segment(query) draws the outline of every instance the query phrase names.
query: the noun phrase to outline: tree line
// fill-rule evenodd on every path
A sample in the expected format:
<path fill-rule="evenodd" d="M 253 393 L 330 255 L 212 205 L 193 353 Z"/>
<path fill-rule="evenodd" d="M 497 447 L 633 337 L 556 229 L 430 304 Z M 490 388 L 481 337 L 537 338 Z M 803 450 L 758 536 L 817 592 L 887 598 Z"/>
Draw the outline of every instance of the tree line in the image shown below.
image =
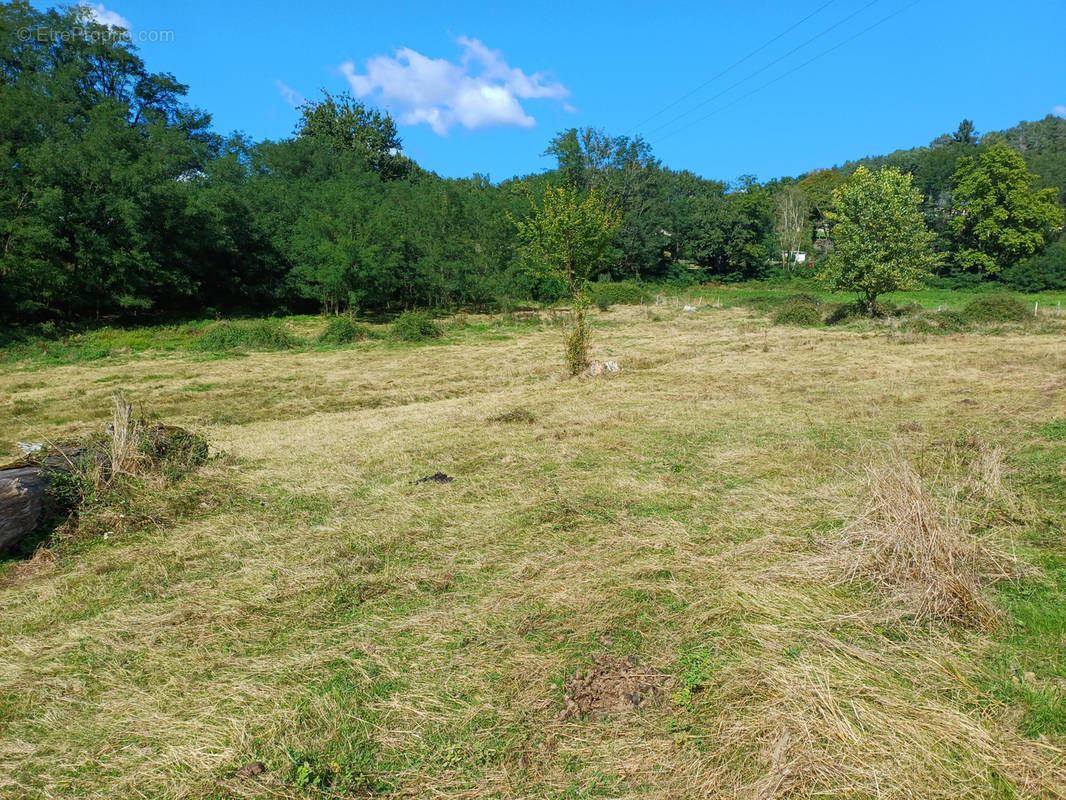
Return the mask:
<path fill-rule="evenodd" d="M 406 157 L 393 119 L 346 96 L 324 95 L 305 104 L 291 138 L 258 142 L 213 132 L 209 115 L 185 104 L 187 88 L 172 75 L 150 71 L 129 40 L 94 22 L 86 8 L 40 10 L 20 0 L 0 5 L 0 318 L 15 322 L 156 314 L 255 313 L 432 307 L 492 307 L 515 299 L 556 300 L 571 291 L 559 277 L 529 267 L 519 234 L 537 210 L 528 198 L 549 196 L 549 187 L 569 187 L 583 196 L 596 196 L 617 220 L 599 258 L 598 277 L 679 282 L 750 280 L 807 268 L 794 254 L 805 251 L 819 258 L 833 248 L 834 194 L 859 166 L 893 166 L 913 175 L 943 280 L 1009 280 L 1023 288 L 1066 286 L 1062 241 L 1054 240 L 1063 194 L 1042 184 L 1049 176 L 1065 187 L 1066 121 L 1055 118 L 980 139 L 968 124 L 927 147 L 764 184 L 749 176 L 727 183 L 664 167 L 645 141 L 590 129 L 561 131 L 546 146 L 558 164 L 550 171 L 494 183 L 484 176 L 444 180 Z"/>

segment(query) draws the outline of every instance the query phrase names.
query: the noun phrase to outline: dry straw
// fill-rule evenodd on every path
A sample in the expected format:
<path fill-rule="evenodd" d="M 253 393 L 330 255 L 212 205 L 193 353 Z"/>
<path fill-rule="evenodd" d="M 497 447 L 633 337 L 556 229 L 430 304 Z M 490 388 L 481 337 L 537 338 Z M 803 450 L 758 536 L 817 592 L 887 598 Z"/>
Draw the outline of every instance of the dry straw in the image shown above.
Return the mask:
<path fill-rule="evenodd" d="M 1017 574 L 1016 559 L 987 537 L 976 537 L 954 508 L 938 513 L 918 474 L 905 459 L 897 456 L 865 470 L 869 499 L 864 512 L 845 531 L 842 554 L 847 578 L 871 581 L 893 603 L 919 622 L 949 621 L 983 629 L 994 624 L 996 612 L 983 595 L 983 589 L 995 581 Z M 988 450 L 982 460 L 983 491 L 993 491 L 999 484 L 999 465 Z"/>

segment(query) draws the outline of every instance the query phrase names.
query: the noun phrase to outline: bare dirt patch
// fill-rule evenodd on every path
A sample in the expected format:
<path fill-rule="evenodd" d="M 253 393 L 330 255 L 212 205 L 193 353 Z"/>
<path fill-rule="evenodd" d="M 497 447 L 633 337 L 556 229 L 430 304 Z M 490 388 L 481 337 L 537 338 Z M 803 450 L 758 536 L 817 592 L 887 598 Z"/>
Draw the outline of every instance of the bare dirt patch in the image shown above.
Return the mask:
<path fill-rule="evenodd" d="M 664 687 L 668 676 L 642 664 L 635 656 L 619 657 L 595 653 L 592 657 L 595 666 L 587 671 L 576 671 L 564 684 L 566 707 L 559 715 L 562 720 L 587 715 L 594 719 L 612 714 L 632 711 L 661 703 L 665 695 Z"/>

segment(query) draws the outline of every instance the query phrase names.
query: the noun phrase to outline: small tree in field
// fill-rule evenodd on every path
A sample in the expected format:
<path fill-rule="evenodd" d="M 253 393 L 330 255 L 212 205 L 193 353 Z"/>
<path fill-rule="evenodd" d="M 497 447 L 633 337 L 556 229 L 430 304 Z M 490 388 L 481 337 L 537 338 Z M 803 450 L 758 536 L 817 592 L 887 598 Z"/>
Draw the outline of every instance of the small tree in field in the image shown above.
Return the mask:
<path fill-rule="evenodd" d="M 512 219 L 518 231 L 528 265 L 538 274 L 557 279 L 565 285 L 574 303 L 573 324 L 566 338 L 566 361 L 570 374 L 578 374 L 588 366 L 588 349 L 591 331 L 587 319 L 589 282 L 601 268 L 605 249 L 620 220 L 619 213 L 606 205 L 598 191 L 581 192 L 574 184 L 556 187 L 549 183 L 545 187 L 543 198 L 538 202 L 532 195 L 528 195 L 532 213 L 526 220 Z"/>
<path fill-rule="evenodd" d="M 860 166 L 847 182 L 832 193 L 836 209 L 830 217 L 835 221 L 832 236 L 835 247 L 819 277 L 830 291 L 854 291 L 872 317 L 876 312 L 876 298 L 883 293 L 918 288 L 938 262 L 938 257 L 930 250 L 935 235 L 927 229 L 920 207 L 923 197 L 921 192 L 912 185 L 912 176 L 887 167 L 874 173 Z"/>

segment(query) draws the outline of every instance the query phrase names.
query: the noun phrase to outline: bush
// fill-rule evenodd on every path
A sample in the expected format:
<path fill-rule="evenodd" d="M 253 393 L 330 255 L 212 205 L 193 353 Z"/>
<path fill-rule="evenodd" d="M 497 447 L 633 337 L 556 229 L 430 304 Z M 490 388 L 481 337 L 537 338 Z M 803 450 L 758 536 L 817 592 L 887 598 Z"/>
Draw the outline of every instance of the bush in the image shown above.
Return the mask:
<path fill-rule="evenodd" d="M 1000 277 L 1006 285 L 1018 291 L 1033 292 L 1066 289 L 1066 237 L 1049 244 L 1042 254 L 1019 262 L 1003 270 Z"/>
<path fill-rule="evenodd" d="M 359 322 L 349 315 L 332 317 L 318 338 L 318 343 L 325 344 L 341 345 L 373 338 L 377 338 L 376 333 L 369 325 Z"/>
<path fill-rule="evenodd" d="M 797 295 L 793 297 L 774 314 L 772 322 L 776 325 L 789 325 L 805 327 L 815 327 L 823 325 L 822 304 L 815 298 L 803 295 Z"/>
<path fill-rule="evenodd" d="M 968 329 L 969 325 L 965 317 L 961 312 L 947 310 L 939 312 L 930 312 L 930 314 L 936 321 L 938 328 L 943 331 L 960 332 Z"/>
<path fill-rule="evenodd" d="M 844 303 L 834 306 L 826 318 L 826 323 L 830 325 L 842 324 L 863 319 L 870 319 L 871 315 L 868 308 L 861 301 L 855 301 L 848 303 Z M 875 302 L 873 317 L 880 318 L 900 315 L 900 309 Z"/>
<path fill-rule="evenodd" d="M 275 320 L 252 320 L 248 321 L 221 322 L 207 328 L 196 343 L 197 349 L 216 352 L 238 350 L 280 350 L 291 349 L 297 344 L 297 340 L 283 324 Z"/>
<path fill-rule="evenodd" d="M 444 332 L 442 326 L 424 312 L 404 312 L 393 322 L 391 330 L 392 336 L 400 341 L 413 342 L 418 342 L 441 338 Z"/>
<path fill-rule="evenodd" d="M 1016 296 L 1006 293 L 997 293 L 976 298 L 966 305 L 962 313 L 967 320 L 973 322 L 1019 322 L 1026 321 L 1032 314 L 1026 303 Z"/>
<path fill-rule="evenodd" d="M 903 317 L 921 315 L 926 311 L 925 307 L 915 301 L 909 303 L 897 306 L 889 311 L 889 315 L 896 317 Z"/>
<path fill-rule="evenodd" d="M 647 293 L 640 285 L 633 281 L 621 281 L 619 282 L 601 282 L 593 284 L 590 294 L 592 302 L 602 311 L 606 311 L 611 305 L 638 305 L 647 297 Z"/>
<path fill-rule="evenodd" d="M 146 456 L 154 467 L 169 478 L 176 479 L 202 465 L 207 460 L 209 449 L 207 440 L 199 435 L 180 427 L 156 424 L 145 424 L 141 423 L 139 433 L 138 450 Z"/>
<path fill-rule="evenodd" d="M 900 331 L 915 333 L 929 333 L 936 334 L 968 331 L 971 326 L 960 311 L 923 311 L 923 313 L 908 317 L 902 321 L 899 327 Z"/>
<path fill-rule="evenodd" d="M 572 329 L 567 332 L 565 338 L 565 356 L 568 372 L 572 375 L 577 375 L 589 367 L 588 353 L 591 339 L 591 328 L 585 317 L 583 309 L 576 318 Z"/>

